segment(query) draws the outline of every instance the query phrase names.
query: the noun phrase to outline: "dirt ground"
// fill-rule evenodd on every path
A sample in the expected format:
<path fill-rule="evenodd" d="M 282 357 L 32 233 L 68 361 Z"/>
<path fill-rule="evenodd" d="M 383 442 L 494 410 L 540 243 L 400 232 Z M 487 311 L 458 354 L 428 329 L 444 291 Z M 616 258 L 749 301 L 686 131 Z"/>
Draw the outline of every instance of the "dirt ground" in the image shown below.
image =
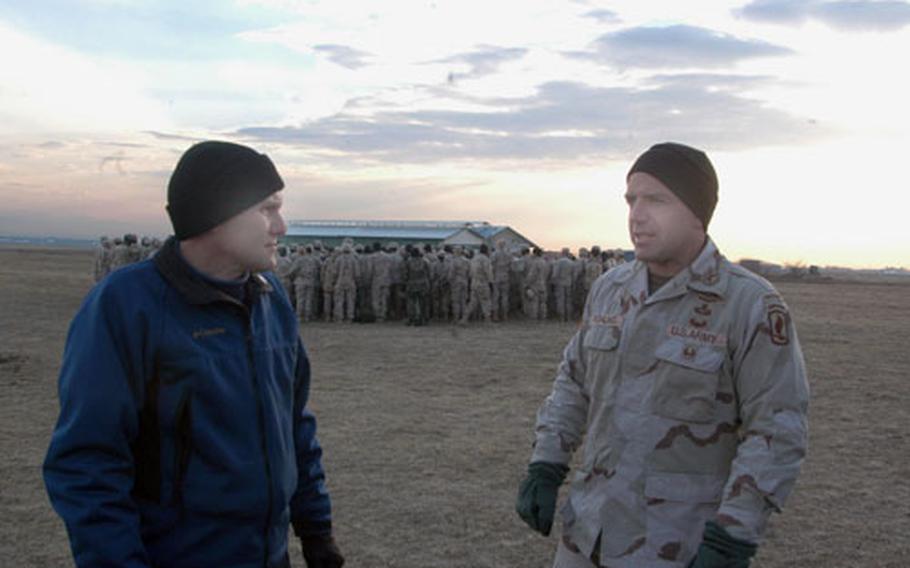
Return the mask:
<path fill-rule="evenodd" d="M 489 326 L 411 328 L 398 323 L 361 325 L 309 324 L 301 331 L 313 361 L 312 405 L 318 417 L 335 517 L 336 537 L 351 567 L 549 567 L 557 537 L 543 538 L 524 526 L 513 511 L 515 493 L 529 455 L 535 411 L 549 390 L 560 353 L 574 326 L 555 323 L 517 323 Z M 822 283 L 787 282 L 779 285 L 793 312 L 807 362 L 812 390 L 810 454 L 784 515 L 776 516 L 754 565 L 759 568 L 806 567 L 904 567 L 910 564 L 910 319 L 910 285 L 859 284 L 834 281 Z M 0 247 L 0 564 L 15 567 L 72 566 L 65 528 L 48 504 L 40 467 L 57 412 L 56 378 L 68 323 L 91 284 L 90 252 Z M 293 566 L 304 565 L 296 553 Z"/>

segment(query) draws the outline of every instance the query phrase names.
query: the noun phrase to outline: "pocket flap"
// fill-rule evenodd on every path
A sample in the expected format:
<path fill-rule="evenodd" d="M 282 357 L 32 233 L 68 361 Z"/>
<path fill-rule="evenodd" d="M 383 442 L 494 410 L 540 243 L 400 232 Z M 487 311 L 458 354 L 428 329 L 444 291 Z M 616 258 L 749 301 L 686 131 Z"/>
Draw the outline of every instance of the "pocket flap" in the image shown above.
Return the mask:
<path fill-rule="evenodd" d="M 690 343 L 676 338 L 667 340 L 658 346 L 655 352 L 656 357 L 674 364 L 704 372 L 718 372 L 725 358 L 725 353 L 723 349 Z"/>
<path fill-rule="evenodd" d="M 612 350 L 616 349 L 619 343 L 620 333 L 620 327 L 613 325 L 594 325 L 587 330 L 584 337 L 583 344 L 584 348 L 603 350 Z"/>
<path fill-rule="evenodd" d="M 645 497 L 692 503 L 711 503 L 720 501 L 726 479 L 727 478 L 701 474 L 662 473 L 647 475 L 645 483 Z"/>

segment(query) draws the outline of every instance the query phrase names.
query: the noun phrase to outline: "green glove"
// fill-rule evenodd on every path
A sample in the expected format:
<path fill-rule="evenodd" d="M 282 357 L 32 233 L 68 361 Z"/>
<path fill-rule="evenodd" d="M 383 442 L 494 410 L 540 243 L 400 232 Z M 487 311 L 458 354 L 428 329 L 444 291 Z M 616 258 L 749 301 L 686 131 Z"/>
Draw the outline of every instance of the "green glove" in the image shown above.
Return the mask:
<path fill-rule="evenodd" d="M 751 559 L 756 553 L 757 545 L 731 536 L 723 527 L 713 521 L 707 521 L 703 535 L 703 540 L 695 557 L 687 568 L 748 568 Z"/>
<path fill-rule="evenodd" d="M 308 536 L 300 537 L 302 551 L 307 568 L 342 568 L 345 561 L 331 535 L 322 535 L 318 536 Z"/>
<path fill-rule="evenodd" d="M 520 517 L 533 529 L 546 536 L 550 534 L 554 517 L 558 491 L 569 469 L 566 465 L 544 462 L 529 463 L 527 476 L 520 484 L 516 505 L 516 510 Z"/>

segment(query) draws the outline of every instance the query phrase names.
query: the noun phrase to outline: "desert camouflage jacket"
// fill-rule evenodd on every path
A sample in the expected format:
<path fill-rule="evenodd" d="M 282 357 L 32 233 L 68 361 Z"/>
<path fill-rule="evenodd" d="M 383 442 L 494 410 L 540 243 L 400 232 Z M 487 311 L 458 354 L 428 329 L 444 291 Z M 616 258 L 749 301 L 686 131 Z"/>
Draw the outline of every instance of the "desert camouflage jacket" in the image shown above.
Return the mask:
<path fill-rule="evenodd" d="M 695 554 L 706 519 L 718 520 L 733 536 L 759 542 L 771 511 L 779 510 L 792 489 L 807 448 L 808 387 L 801 349 L 786 304 L 770 283 L 725 259 L 710 239 L 696 260 L 652 295 L 648 294 L 647 268 L 642 262 L 624 264 L 598 279 L 590 293 L 580 327 L 565 349 L 551 393 L 539 411 L 532 460 L 569 464 L 574 450 L 584 444 L 563 513 L 563 544 L 612 568 L 652 566 L 684 566 Z"/>

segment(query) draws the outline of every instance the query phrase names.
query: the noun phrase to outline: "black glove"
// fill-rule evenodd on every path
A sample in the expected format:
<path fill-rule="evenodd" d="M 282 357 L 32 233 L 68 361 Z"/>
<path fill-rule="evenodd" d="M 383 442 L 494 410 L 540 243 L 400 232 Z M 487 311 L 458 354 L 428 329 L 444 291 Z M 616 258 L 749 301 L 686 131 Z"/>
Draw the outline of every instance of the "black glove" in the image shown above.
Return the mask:
<path fill-rule="evenodd" d="M 516 510 L 520 517 L 533 529 L 548 537 L 552 527 L 559 486 L 560 487 L 569 469 L 566 465 L 544 462 L 535 462 L 528 465 L 528 473 L 525 479 L 520 484 L 516 505 Z"/>
<path fill-rule="evenodd" d="M 708 521 L 705 527 L 703 538 L 695 558 L 689 563 L 688 568 L 748 568 L 751 559 L 756 553 L 757 545 L 753 543 L 732 537 L 723 527 L 713 521 Z"/>
<path fill-rule="evenodd" d="M 341 568 L 344 564 L 344 559 L 331 535 L 324 535 L 322 536 L 304 536 L 300 538 L 302 551 L 307 568 Z"/>

